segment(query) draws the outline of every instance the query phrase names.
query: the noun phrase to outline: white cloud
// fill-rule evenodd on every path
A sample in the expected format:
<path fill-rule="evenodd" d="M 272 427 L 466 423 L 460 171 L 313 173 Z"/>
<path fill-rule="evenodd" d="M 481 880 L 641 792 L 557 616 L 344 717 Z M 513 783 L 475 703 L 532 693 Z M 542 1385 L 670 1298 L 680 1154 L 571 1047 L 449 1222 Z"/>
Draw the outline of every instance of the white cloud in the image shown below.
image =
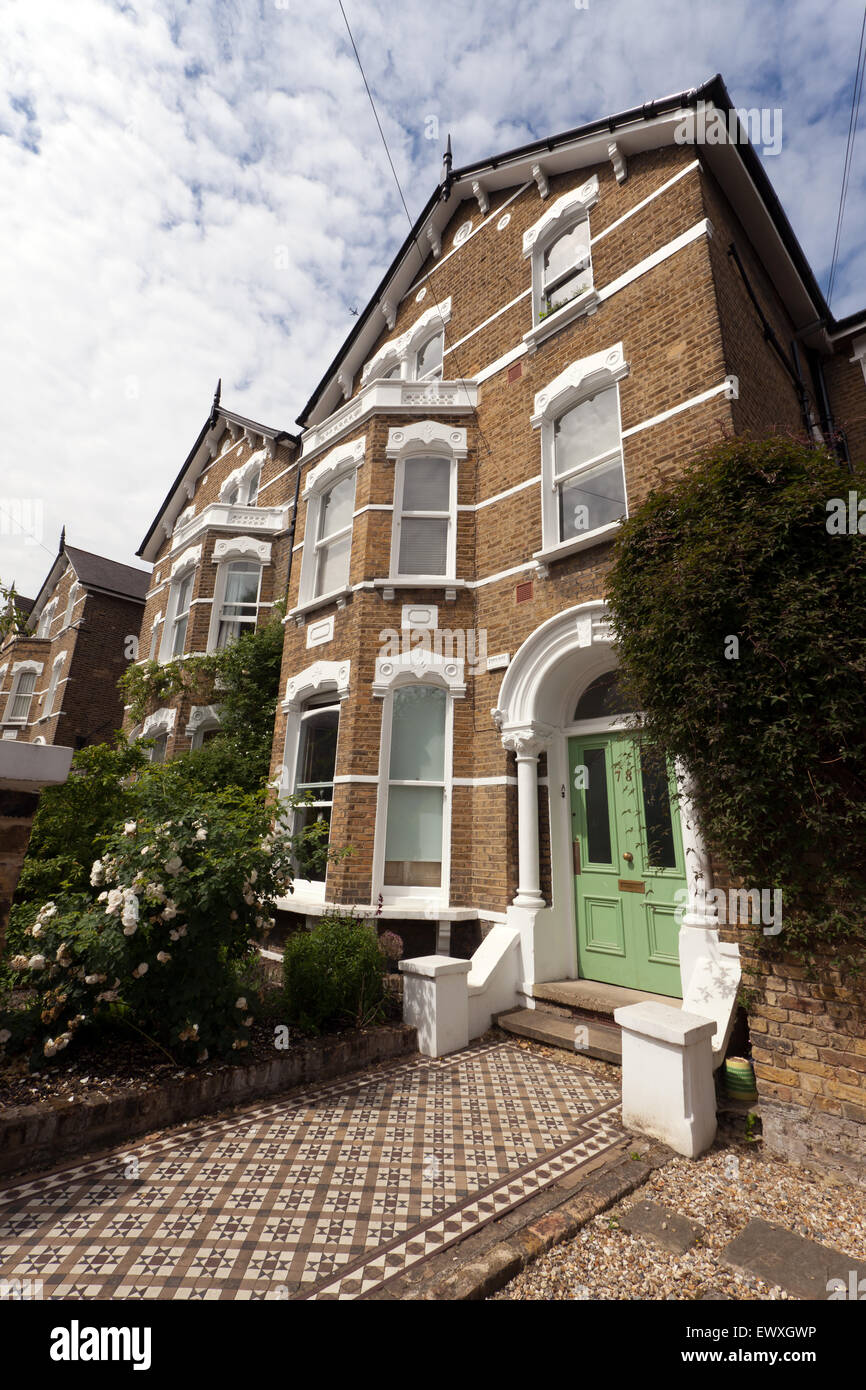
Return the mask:
<path fill-rule="evenodd" d="M 53 554 L 64 521 L 71 542 L 129 562 L 204 419 L 218 375 L 229 407 L 289 431 L 306 400 L 408 229 L 337 5 L 325 0 L 266 0 L 128 3 L 99 0 L 18 0 L 0 18 L 0 183 L 5 195 L 0 237 L 4 274 L 0 368 L 5 407 L 2 497 L 42 504 L 45 548 Z M 344 0 L 411 214 L 414 218 L 438 180 L 445 137 L 451 130 L 456 165 L 698 83 L 721 69 L 737 104 L 783 108 L 783 150 L 765 165 L 822 284 L 832 248 L 859 20 L 853 1 L 816 12 L 804 1 L 683 7 L 678 0 L 590 0 L 586 10 L 564 0 L 528 5 L 411 0 L 401 5 Z M 857 158 L 849 199 L 835 311 L 859 309 L 866 257 L 856 233 L 864 214 L 863 160 Z M 46 551 L 6 535 L 0 518 L 0 575 L 35 593 L 51 561 Z"/>

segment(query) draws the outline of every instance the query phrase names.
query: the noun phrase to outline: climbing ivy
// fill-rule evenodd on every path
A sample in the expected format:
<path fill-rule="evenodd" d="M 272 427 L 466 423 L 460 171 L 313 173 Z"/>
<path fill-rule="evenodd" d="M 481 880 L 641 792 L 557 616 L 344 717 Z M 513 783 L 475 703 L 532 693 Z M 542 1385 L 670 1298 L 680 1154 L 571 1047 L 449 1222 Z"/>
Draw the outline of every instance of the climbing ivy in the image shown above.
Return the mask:
<path fill-rule="evenodd" d="M 674 484 L 653 492 L 624 523 L 615 546 L 609 593 L 625 683 L 645 717 L 646 737 L 688 768 L 708 847 L 748 886 L 783 891 L 783 926 L 780 936 L 757 935 L 764 950 L 784 948 L 806 956 L 817 948 L 851 959 L 864 939 L 866 874 L 866 541 L 858 528 L 858 498 L 866 498 L 866 469 L 850 472 L 828 451 L 785 436 L 759 440 L 733 439 L 711 448 Z"/>

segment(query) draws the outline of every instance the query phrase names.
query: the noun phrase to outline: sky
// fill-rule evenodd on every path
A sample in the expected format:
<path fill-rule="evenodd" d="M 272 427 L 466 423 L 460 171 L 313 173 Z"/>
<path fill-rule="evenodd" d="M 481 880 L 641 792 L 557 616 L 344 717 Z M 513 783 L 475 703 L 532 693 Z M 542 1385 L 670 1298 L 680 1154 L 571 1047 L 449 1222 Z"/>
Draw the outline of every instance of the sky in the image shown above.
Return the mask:
<path fill-rule="evenodd" d="M 219 377 L 225 407 L 288 431 L 409 229 L 336 0 L 5 0 L 0 19 L 0 402 L 5 423 L 0 459 L 0 580 L 33 597 L 55 557 L 62 524 L 71 544 L 129 563 L 207 416 Z M 862 14 L 862 0 L 838 0 L 817 10 L 813 0 L 548 0 L 457 3 L 453 0 L 343 0 L 409 210 L 414 219 L 438 182 L 446 134 L 451 132 L 455 167 L 722 75 L 736 105 L 781 111 L 781 148 L 763 161 L 821 285 L 828 284 Z M 832 308 L 838 317 L 866 306 L 866 249 L 857 234 L 866 214 L 866 133 L 855 151 Z"/>

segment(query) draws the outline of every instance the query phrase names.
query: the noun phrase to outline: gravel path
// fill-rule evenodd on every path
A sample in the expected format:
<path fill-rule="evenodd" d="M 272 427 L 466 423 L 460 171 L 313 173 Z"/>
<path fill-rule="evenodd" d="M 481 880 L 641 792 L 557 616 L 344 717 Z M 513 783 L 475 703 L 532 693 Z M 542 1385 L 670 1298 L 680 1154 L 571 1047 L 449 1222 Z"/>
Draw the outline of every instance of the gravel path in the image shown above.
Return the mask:
<path fill-rule="evenodd" d="M 850 1187 L 833 1184 L 782 1161 L 763 1157 L 758 1146 L 730 1138 L 696 1161 L 678 1157 L 656 1172 L 640 1190 L 590 1222 L 573 1240 L 546 1253 L 498 1293 L 494 1299 L 522 1300 L 595 1299 L 622 1300 L 690 1300 L 723 1296 L 738 1300 L 786 1299 L 793 1297 L 777 1287 L 723 1267 L 719 1258 L 721 1250 L 755 1216 L 861 1259 L 866 1258 L 866 1193 Z M 706 1233 L 698 1245 L 683 1255 L 671 1255 L 650 1241 L 628 1234 L 618 1226 L 618 1216 L 639 1201 L 652 1200 L 703 1226 Z"/>

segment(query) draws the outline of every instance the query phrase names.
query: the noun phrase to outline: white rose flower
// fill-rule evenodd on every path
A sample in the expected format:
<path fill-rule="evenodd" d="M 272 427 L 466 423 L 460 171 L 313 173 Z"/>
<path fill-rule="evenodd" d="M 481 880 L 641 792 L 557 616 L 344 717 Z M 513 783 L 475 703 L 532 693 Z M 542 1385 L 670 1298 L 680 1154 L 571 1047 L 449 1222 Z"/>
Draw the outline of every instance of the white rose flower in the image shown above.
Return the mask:
<path fill-rule="evenodd" d="M 147 972 L 149 967 L 147 963 L 142 962 L 132 972 L 135 977 L 143 977 Z"/>
<path fill-rule="evenodd" d="M 103 974 L 91 974 L 85 976 L 84 981 L 87 985 L 91 985 L 104 982 L 107 977 Z"/>
<path fill-rule="evenodd" d="M 123 835 L 130 836 L 136 832 L 137 826 L 137 822 L 133 820 L 125 822 Z"/>
<path fill-rule="evenodd" d="M 245 1011 L 247 1008 L 247 1001 L 245 997 L 239 997 L 235 1004 L 235 1008 L 239 1010 Z"/>
<path fill-rule="evenodd" d="M 46 1057 L 50 1057 L 54 1056 L 57 1050 L 57 1045 L 53 1039 L 49 1038 L 45 1040 L 43 1047 L 43 1052 Z"/>
<path fill-rule="evenodd" d="M 92 886 L 98 886 L 102 884 L 104 880 L 104 868 L 102 860 L 98 859 L 93 862 L 90 877 L 90 882 Z"/>
<path fill-rule="evenodd" d="M 43 934 L 43 928 L 37 920 L 30 929 L 30 933 L 34 938 L 39 939 Z"/>
<path fill-rule="evenodd" d="M 250 1015 L 243 1020 L 243 1026 L 248 1027 L 252 1026 L 254 1020 L 252 1015 Z"/>
<path fill-rule="evenodd" d="M 166 872 L 172 876 L 177 876 L 183 867 L 182 862 L 179 856 L 175 854 L 167 861 L 164 867 Z"/>
<path fill-rule="evenodd" d="M 197 830 L 195 838 L 200 841 L 206 840 L 207 836 L 207 830 L 204 828 L 200 828 L 202 829 Z"/>
<path fill-rule="evenodd" d="M 115 888 L 108 891 L 105 909 L 106 915 L 114 915 L 124 902 L 125 894 L 125 890 L 119 888 Z"/>
<path fill-rule="evenodd" d="M 161 951 L 157 953 L 157 960 L 161 963 L 166 963 L 170 961 L 171 957 L 170 953 Z"/>
<path fill-rule="evenodd" d="M 31 957 L 27 962 L 27 968 L 35 971 L 43 969 L 45 967 L 46 961 L 44 955 L 36 954 Z"/>
<path fill-rule="evenodd" d="M 135 893 L 130 890 L 125 890 L 123 894 L 123 900 L 122 923 L 125 928 L 131 927 L 134 929 L 139 920 L 139 900 Z"/>
<path fill-rule="evenodd" d="M 177 913 L 177 907 L 173 899 L 168 898 L 161 914 L 162 920 L 169 921 L 176 917 Z"/>

